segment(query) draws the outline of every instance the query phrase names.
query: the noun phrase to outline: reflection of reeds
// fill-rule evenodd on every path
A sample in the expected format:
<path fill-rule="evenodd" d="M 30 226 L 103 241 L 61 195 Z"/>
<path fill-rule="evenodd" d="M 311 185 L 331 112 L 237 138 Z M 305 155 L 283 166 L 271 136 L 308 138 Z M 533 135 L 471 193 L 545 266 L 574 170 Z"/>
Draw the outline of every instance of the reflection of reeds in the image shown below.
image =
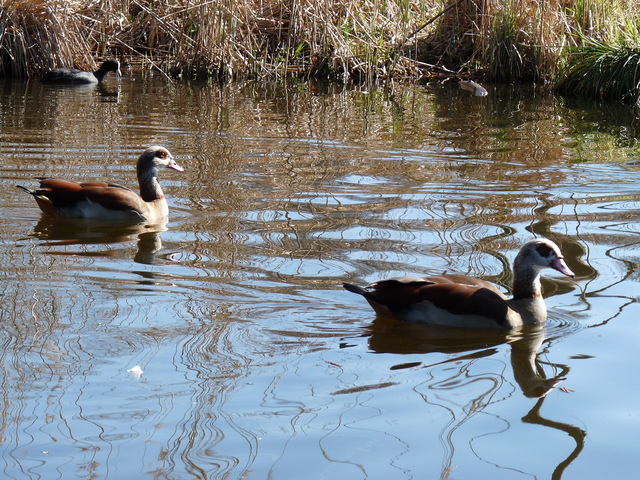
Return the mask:
<path fill-rule="evenodd" d="M 188 77 L 262 78 L 290 74 L 361 81 L 390 77 L 421 78 L 448 75 L 483 74 L 494 81 L 551 80 L 554 76 L 566 45 L 575 47 L 584 36 L 592 37 L 605 44 L 614 42 L 618 31 L 632 24 L 628 14 L 639 2 L 580 0 L 539 2 L 532 0 L 412 0 L 269 0 L 172 0 L 160 2 L 145 0 L 102 0 L 95 2 L 76 0 L 5 0 L 0 9 L 0 74 L 18 76 L 38 74 L 54 66 L 91 67 L 95 58 L 117 55 L 148 61 L 164 71 Z"/>

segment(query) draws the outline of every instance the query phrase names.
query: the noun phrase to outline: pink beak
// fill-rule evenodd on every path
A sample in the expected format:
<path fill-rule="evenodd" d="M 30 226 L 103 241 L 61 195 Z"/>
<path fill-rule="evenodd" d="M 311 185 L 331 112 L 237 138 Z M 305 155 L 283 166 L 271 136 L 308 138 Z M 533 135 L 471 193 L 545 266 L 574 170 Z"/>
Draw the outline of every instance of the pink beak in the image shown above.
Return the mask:
<path fill-rule="evenodd" d="M 183 172 L 184 170 L 180 165 L 175 162 L 172 158 L 167 166 L 167 168 L 169 168 L 175 170 L 179 172 Z"/>
<path fill-rule="evenodd" d="M 575 277 L 575 275 L 568 267 L 562 258 L 558 258 L 552 263 L 551 267 L 564 275 L 568 276 L 569 277 Z"/>

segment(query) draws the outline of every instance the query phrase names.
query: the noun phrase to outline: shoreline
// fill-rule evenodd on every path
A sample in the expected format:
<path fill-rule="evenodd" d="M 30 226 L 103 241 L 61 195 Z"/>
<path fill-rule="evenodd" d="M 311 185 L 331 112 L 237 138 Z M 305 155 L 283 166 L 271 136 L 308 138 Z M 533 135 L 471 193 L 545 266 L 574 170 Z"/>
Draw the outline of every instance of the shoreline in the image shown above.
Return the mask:
<path fill-rule="evenodd" d="M 640 92 L 634 82 L 640 62 L 640 23 L 629 21 L 629 11 L 639 11 L 640 1 L 610 0 L 604 4 L 571 0 L 567 2 L 539 2 L 532 0 L 488 0 L 479 4 L 471 0 L 430 0 L 401 2 L 381 0 L 325 0 L 319 3 L 308 0 L 275 0 L 257 5 L 251 0 L 159 2 L 124 0 L 110 2 L 108 11 L 89 1 L 6 0 L 0 8 L 0 77 L 38 77 L 55 67 L 95 70 L 99 59 L 116 58 L 129 63 L 149 64 L 171 78 L 214 81 L 277 79 L 285 76 L 358 84 L 382 83 L 391 81 L 420 82 L 451 77 L 479 82 L 551 84 L 562 93 L 639 103 Z M 615 77 L 602 78 L 602 59 L 613 56 L 620 60 L 610 67 Z"/>

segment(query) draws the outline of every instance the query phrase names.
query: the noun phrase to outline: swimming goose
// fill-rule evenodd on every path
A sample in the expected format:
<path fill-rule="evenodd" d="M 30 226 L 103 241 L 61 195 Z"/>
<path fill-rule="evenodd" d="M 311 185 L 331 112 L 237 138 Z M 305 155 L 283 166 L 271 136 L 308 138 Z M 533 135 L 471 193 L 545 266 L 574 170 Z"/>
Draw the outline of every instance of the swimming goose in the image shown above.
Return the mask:
<path fill-rule="evenodd" d="M 137 161 L 137 173 L 140 189 L 140 195 L 125 187 L 119 185 L 103 183 L 79 183 L 50 178 L 40 178 L 40 188 L 33 190 L 17 184 L 21 189 L 34 196 L 39 207 L 46 214 L 65 217 L 96 218 L 134 222 L 148 221 L 152 222 L 168 218 L 168 205 L 157 179 L 159 168 L 167 168 L 182 172 L 183 168 L 179 166 L 166 148 L 159 146 L 152 146 L 144 151 Z"/>
<path fill-rule="evenodd" d="M 115 60 L 105 60 L 97 71 L 93 72 L 89 72 L 76 69 L 71 69 L 59 68 L 51 70 L 45 73 L 41 79 L 42 82 L 47 83 L 70 84 L 90 84 L 101 83 L 108 72 L 113 71 L 117 76 L 121 76 L 120 65 L 119 61 Z"/>
<path fill-rule="evenodd" d="M 525 244 L 515 258 L 513 268 L 513 296 L 510 300 L 493 284 L 469 276 L 452 274 L 423 277 L 400 277 L 376 282 L 364 288 L 346 283 L 344 289 L 364 296 L 377 313 L 383 316 L 391 315 L 402 320 L 454 327 L 508 329 L 524 325 L 537 324 L 546 321 L 547 311 L 541 292 L 540 273 L 543 268 L 551 268 L 569 277 L 574 277 L 574 273 L 568 268 L 557 245 L 548 239 L 535 239 Z"/>

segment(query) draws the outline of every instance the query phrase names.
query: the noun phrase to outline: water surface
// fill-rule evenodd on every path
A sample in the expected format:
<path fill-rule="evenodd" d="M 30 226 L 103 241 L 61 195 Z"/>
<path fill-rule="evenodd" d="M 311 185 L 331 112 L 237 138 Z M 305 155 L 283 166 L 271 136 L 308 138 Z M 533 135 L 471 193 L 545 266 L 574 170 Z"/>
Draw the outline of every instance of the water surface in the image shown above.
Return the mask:
<path fill-rule="evenodd" d="M 621 107 L 564 100 L 530 88 L 493 89 L 481 99 L 447 85 L 396 87 L 396 91 L 351 89 L 309 84 L 208 86 L 175 84 L 131 73 L 120 80 L 108 79 L 104 88 L 62 88 L 10 81 L 0 82 L 0 171 L 1 379 L 0 453 L 4 479 L 100 478 L 104 479 L 359 478 L 544 479 L 629 478 L 639 467 L 636 450 L 639 420 L 637 359 L 640 205 L 637 131 L 634 113 Z M 508 292 L 512 261 L 521 245 L 536 235 L 558 242 L 577 278 L 567 279 L 548 271 L 543 285 L 550 315 L 546 326 L 509 334 L 457 331 L 377 319 L 364 300 L 341 289 L 342 281 L 362 284 L 388 276 L 456 271 L 495 281 Z M 35 186 L 34 176 L 54 176 L 87 181 L 109 181 L 137 188 L 132 164 L 144 148 L 155 143 L 169 147 L 186 172 L 161 171 L 161 183 L 170 201 L 171 219 L 165 226 L 124 227 L 95 222 L 63 222 L 42 216 L 32 199 L 13 185 Z"/>

